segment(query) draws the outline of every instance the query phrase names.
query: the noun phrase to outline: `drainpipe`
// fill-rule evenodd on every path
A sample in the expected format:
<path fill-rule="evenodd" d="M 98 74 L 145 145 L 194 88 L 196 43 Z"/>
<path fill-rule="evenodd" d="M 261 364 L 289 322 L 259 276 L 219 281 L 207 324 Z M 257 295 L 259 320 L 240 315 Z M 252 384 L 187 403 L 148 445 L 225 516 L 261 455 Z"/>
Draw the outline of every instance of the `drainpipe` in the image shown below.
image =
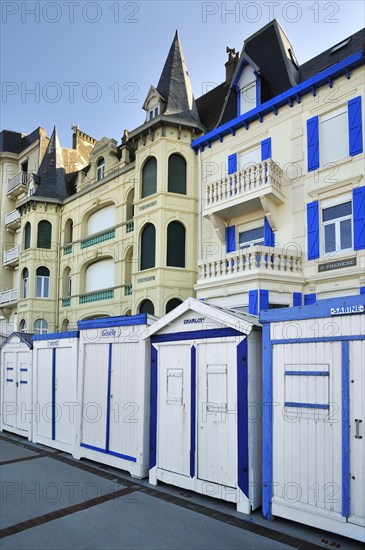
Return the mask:
<path fill-rule="evenodd" d="M 198 252 L 198 263 L 202 262 L 202 165 L 201 152 L 199 148 L 198 155 Z M 198 270 L 199 273 L 199 267 Z"/>

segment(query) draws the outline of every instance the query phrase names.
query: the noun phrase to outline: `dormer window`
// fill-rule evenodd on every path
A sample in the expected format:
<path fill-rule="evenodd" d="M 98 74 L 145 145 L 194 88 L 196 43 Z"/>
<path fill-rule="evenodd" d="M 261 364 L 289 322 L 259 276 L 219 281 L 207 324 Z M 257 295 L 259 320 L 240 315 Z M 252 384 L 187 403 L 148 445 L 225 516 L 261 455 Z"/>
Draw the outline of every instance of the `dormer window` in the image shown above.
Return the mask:
<path fill-rule="evenodd" d="M 151 86 L 146 99 L 143 105 L 143 108 L 146 112 L 146 122 L 150 121 L 159 115 L 163 112 L 163 107 L 164 100 L 160 93 L 159 93 L 157 89 Z"/>
<path fill-rule="evenodd" d="M 105 174 L 105 160 L 102 156 L 98 161 L 97 164 L 97 181 L 98 181 L 104 178 Z"/>
<path fill-rule="evenodd" d="M 260 77 L 257 70 L 246 62 L 246 64 L 243 68 L 241 75 L 236 85 L 236 88 L 238 96 L 238 115 L 242 115 L 255 108 L 260 104 Z"/>
<path fill-rule="evenodd" d="M 159 106 L 157 106 L 150 110 L 148 114 L 150 120 L 158 116 L 159 112 Z"/>

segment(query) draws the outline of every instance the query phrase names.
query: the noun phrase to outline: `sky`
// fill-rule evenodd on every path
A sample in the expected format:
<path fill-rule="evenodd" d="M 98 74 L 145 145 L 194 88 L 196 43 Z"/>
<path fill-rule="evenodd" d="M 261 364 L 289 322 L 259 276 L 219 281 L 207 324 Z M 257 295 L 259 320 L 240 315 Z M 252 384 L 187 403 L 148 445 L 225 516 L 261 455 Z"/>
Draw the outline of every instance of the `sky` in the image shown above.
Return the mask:
<path fill-rule="evenodd" d="M 97 139 L 107 136 L 120 142 L 124 129 L 131 130 L 143 123 L 145 118 L 142 106 L 151 84 L 156 87 L 176 29 L 178 29 L 195 96 L 198 97 L 225 79 L 226 46 L 241 51 L 244 40 L 276 17 L 291 41 L 299 64 L 315 56 L 363 27 L 365 18 L 364 4 L 361 0 L 331 1 L 225 1 L 173 1 L 65 0 L 13 1 L 1 0 L 0 66 L 1 76 L 0 127 L 5 129 L 28 133 L 40 126 L 46 129 L 48 136 L 56 124 L 62 147 L 71 147 L 72 124 L 78 124 L 81 130 Z"/>

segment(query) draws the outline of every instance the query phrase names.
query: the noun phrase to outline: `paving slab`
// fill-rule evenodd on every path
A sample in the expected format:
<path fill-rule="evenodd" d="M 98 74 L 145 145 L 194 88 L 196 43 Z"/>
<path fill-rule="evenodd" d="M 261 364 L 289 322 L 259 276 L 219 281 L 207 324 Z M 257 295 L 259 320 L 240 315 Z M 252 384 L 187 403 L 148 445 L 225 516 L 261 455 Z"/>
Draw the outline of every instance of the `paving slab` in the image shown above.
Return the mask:
<path fill-rule="evenodd" d="M 30 450 L 26 448 L 22 447 L 17 444 L 14 444 L 4 440 L 0 440 L 0 463 L 8 462 L 8 461 L 31 457 L 32 456 L 39 456 L 39 453 Z"/>
<path fill-rule="evenodd" d="M 74 467 L 49 457 L 45 457 L 35 460 L 30 460 L 1 466 L 1 477 L 2 493 L 0 527 L 4 528 L 26 520 L 30 519 L 95 498 L 99 496 L 111 493 L 121 489 L 122 485 Z"/>
<path fill-rule="evenodd" d="M 60 519 L 30 529 L 21 533 L 4 538 L 1 544 L 2 550 L 39 550 L 52 548 L 52 550 L 99 550 L 130 549 L 143 550 L 180 550 L 188 548 L 192 550 L 240 550 L 244 549 L 267 550 L 289 550 L 288 546 L 227 524 L 222 523 L 211 518 L 165 502 L 140 492 L 136 492 Z"/>

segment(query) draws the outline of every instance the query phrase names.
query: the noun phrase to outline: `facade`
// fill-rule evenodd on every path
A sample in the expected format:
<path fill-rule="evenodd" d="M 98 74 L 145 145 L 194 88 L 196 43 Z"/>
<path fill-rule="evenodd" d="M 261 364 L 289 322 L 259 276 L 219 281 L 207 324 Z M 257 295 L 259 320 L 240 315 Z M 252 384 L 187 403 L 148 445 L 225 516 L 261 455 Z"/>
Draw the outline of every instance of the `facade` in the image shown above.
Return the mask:
<path fill-rule="evenodd" d="M 313 303 L 317 298 L 358 293 L 365 284 L 364 228 L 363 133 L 360 114 L 363 110 L 363 30 L 299 67 L 292 46 L 276 19 L 245 41 L 241 55 L 230 49 L 224 82 L 195 101 L 177 32 L 156 87 L 151 85 L 144 104 L 145 122 L 130 132 L 125 130 L 121 143 L 107 137 L 97 141 L 74 127 L 72 150 L 59 147 L 56 129 L 49 140 L 41 127 L 28 136 L 7 131 L 1 132 L 0 155 L 2 173 L 1 232 L 2 252 L 0 300 L 4 334 L 17 330 L 44 333 L 76 328 L 77 321 L 91 318 L 149 313 L 160 317 L 194 294 L 209 302 L 257 314 L 261 309 Z"/>

